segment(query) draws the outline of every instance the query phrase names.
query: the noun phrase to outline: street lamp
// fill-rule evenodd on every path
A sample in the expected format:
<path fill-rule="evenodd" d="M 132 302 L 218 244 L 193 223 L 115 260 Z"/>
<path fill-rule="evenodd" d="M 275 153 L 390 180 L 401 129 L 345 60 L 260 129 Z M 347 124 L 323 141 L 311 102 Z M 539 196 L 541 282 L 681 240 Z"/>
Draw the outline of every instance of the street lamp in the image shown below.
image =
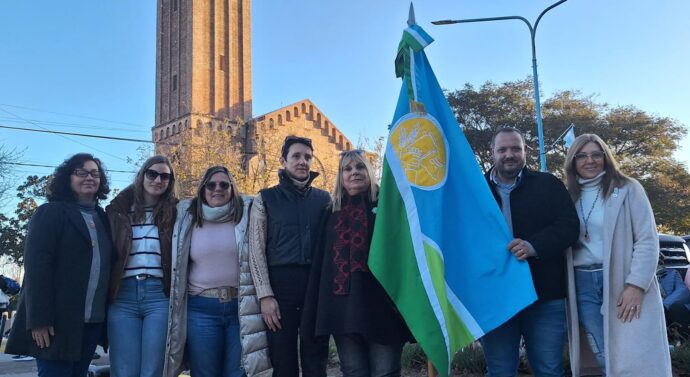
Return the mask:
<path fill-rule="evenodd" d="M 433 21 L 432 24 L 437 25 L 445 25 L 461 23 L 469 23 L 490 21 L 511 20 L 519 20 L 524 22 L 529 29 L 531 38 L 532 56 L 532 61 L 534 88 L 536 107 L 536 115 L 538 131 L 539 147 L 541 171 L 546 171 L 546 160 L 544 146 L 544 142 L 541 109 L 537 69 L 535 38 L 537 27 L 542 17 L 550 10 L 567 1 L 568 0 L 560 0 L 543 10 L 539 15 L 535 22 L 534 27 L 526 18 L 519 16 L 510 16 L 472 19 L 450 20 L 445 20 Z"/>

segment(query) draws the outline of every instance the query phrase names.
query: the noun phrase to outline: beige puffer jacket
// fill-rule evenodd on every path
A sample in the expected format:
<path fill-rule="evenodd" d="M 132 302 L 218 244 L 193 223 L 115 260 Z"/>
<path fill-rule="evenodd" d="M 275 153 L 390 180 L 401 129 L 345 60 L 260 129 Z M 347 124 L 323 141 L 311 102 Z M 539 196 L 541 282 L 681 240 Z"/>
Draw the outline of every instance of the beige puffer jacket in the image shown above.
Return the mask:
<path fill-rule="evenodd" d="M 249 197 L 243 197 L 244 207 L 242 219 L 235 229 L 235 234 L 239 249 L 240 277 L 239 304 L 240 337 L 242 348 L 242 365 L 248 377 L 262 377 L 273 375 L 268 354 L 268 349 L 265 325 L 261 316 L 259 304 L 250 271 L 248 253 L 248 237 L 245 236 L 248 226 L 249 209 L 253 199 Z M 184 200 L 177 205 L 177 218 L 173 232 L 172 264 L 173 270 L 172 277 L 165 360 L 163 376 L 168 377 L 177 377 L 182 372 L 187 326 L 187 287 L 188 265 L 191 241 L 192 217 L 188 210 L 191 200 Z"/>

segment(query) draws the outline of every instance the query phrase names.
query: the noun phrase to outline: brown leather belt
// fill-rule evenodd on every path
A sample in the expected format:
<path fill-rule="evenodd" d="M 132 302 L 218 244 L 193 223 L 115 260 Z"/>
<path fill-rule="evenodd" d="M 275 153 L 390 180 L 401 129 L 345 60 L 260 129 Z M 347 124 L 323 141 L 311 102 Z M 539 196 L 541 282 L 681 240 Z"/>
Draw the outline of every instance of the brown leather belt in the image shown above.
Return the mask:
<path fill-rule="evenodd" d="M 202 292 L 198 295 L 202 297 L 213 298 L 217 298 L 221 303 L 229 301 L 238 297 L 238 287 L 220 287 L 216 288 L 207 289 Z"/>

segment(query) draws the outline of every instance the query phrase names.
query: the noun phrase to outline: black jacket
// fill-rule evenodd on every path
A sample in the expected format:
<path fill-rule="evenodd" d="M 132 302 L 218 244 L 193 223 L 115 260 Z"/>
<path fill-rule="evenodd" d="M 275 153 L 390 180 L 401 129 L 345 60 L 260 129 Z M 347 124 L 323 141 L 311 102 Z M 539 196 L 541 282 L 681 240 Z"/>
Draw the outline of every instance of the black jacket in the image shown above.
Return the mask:
<path fill-rule="evenodd" d="M 17 313 L 5 351 L 6 353 L 28 355 L 47 360 L 78 361 L 82 355 L 81 343 L 84 324 L 86 294 L 92 261 L 92 243 L 87 226 L 76 203 L 65 201 L 57 201 L 44 204 L 37 209 L 30 222 L 24 254 L 25 272 Z M 50 347 L 43 349 L 37 347 L 31 336 L 31 329 L 53 325 L 55 332 Z M 106 214 L 100 207 L 95 207 L 99 217 L 106 229 L 111 243 L 110 231 Z"/>
<path fill-rule="evenodd" d="M 303 190 L 298 190 L 284 171 L 282 169 L 279 174 L 280 181 L 278 185 L 260 191 L 267 215 L 267 228 L 266 249 L 267 263 L 269 267 L 289 265 L 310 265 L 312 260 L 312 250 L 319 234 L 319 225 L 326 208 L 330 202 L 330 195 L 325 191 L 311 187 L 311 183 L 318 173 L 311 172 L 307 187 Z"/>
<path fill-rule="evenodd" d="M 519 182 L 510 195 L 510 202 L 513 236 L 530 242 L 535 249 L 538 257 L 529 257 L 528 261 L 539 300 L 543 301 L 564 298 L 566 294 L 566 267 L 565 250 L 576 242 L 579 236 L 579 219 L 571 198 L 562 182 L 551 174 L 534 171 L 524 168 Z M 490 171 L 485 176 L 498 203 L 501 207 L 501 199 L 494 184 L 490 179 Z"/>

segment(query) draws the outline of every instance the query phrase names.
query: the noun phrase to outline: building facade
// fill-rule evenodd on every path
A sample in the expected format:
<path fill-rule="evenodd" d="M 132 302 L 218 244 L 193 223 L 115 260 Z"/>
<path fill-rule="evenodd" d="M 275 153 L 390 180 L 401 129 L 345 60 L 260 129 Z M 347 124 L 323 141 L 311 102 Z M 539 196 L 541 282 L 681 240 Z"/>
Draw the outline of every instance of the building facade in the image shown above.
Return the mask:
<path fill-rule="evenodd" d="M 314 141 L 316 161 L 314 168 L 324 175 L 324 184 L 335 174 L 339 152 L 352 149 L 352 144 L 310 100 L 306 99 L 257 117 L 252 117 L 251 42 L 251 0 L 158 0 L 156 79 L 156 123 L 152 130 L 152 137 L 158 153 L 170 154 L 176 146 L 195 138 L 195 130 L 205 127 L 211 130 L 230 133 L 233 146 L 227 150 L 238 151 L 246 169 L 269 169 L 272 176 L 277 165 L 268 159 L 278 156 L 283 137 L 291 134 L 309 137 Z"/>

